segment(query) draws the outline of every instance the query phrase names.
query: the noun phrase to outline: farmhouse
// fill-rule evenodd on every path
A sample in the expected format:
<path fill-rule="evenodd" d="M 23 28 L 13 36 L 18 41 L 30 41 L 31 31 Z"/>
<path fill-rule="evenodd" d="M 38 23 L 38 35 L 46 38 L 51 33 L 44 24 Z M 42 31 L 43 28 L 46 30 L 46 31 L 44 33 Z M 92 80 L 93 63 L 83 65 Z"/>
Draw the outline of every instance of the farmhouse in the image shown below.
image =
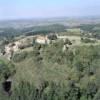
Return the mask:
<path fill-rule="evenodd" d="M 10 53 L 12 49 L 14 52 L 15 52 L 19 50 L 19 46 L 22 44 L 20 42 L 17 42 L 13 43 L 8 44 L 10 45 L 5 46 L 5 49 L 6 53 Z"/>
<path fill-rule="evenodd" d="M 47 36 L 37 36 L 36 40 L 35 41 L 36 43 L 43 44 L 49 44 L 50 42 L 50 41 Z"/>
<path fill-rule="evenodd" d="M 19 46 L 22 44 L 19 42 L 14 42 L 16 43 L 11 43 L 5 46 L 5 55 L 10 61 L 10 59 L 12 56 L 13 52 L 15 52 L 19 50 Z"/>

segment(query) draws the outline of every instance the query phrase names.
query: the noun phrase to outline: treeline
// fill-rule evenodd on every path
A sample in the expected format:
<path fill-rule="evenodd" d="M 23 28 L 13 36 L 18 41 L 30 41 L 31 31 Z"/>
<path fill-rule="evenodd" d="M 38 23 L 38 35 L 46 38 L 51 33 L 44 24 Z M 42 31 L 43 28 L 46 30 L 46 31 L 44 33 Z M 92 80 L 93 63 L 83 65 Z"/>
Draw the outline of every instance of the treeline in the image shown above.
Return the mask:
<path fill-rule="evenodd" d="M 86 35 L 87 37 L 91 37 L 95 38 L 100 39 L 100 24 L 92 24 L 94 25 L 90 24 L 88 24 L 86 25 L 84 24 L 77 27 L 83 30 L 84 30 L 83 35 Z M 91 33 L 91 36 L 88 34 Z"/>
<path fill-rule="evenodd" d="M 41 26 L 36 26 L 22 29 L 20 28 L 21 29 L 9 28 L 1 28 L 0 31 L 1 29 L 0 36 L 1 37 L 3 37 L 12 38 L 16 36 L 23 35 L 29 35 L 42 34 L 47 34 L 53 32 L 53 33 L 57 32 L 61 32 L 65 31 L 66 27 L 64 25 L 54 24 L 53 25 Z"/>
<path fill-rule="evenodd" d="M 66 27 L 64 25 L 54 24 L 53 25 L 41 26 L 37 26 L 33 27 L 32 32 L 26 33 L 26 35 L 30 35 L 39 34 L 46 34 L 50 33 L 61 32 L 65 31 Z M 27 30 L 27 29 L 26 28 L 26 30 Z M 30 28 L 30 30 L 31 30 L 31 29 Z"/>

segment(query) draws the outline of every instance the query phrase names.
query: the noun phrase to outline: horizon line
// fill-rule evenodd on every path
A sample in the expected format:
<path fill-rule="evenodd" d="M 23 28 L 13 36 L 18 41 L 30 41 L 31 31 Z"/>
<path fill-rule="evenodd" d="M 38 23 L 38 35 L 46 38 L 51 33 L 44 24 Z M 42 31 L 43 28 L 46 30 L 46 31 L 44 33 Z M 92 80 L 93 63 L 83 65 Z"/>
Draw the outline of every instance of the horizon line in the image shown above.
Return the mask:
<path fill-rule="evenodd" d="M 4 19 L 0 19 L 0 21 L 8 21 L 21 20 L 39 20 L 52 19 L 57 19 L 55 18 L 59 19 L 62 18 L 60 19 L 65 18 L 73 18 L 71 19 L 76 18 L 99 18 L 100 16 L 100 15 L 95 16 L 97 15 L 87 15 L 85 16 L 63 16 L 49 17 L 36 17 L 22 18 L 12 18 Z"/>

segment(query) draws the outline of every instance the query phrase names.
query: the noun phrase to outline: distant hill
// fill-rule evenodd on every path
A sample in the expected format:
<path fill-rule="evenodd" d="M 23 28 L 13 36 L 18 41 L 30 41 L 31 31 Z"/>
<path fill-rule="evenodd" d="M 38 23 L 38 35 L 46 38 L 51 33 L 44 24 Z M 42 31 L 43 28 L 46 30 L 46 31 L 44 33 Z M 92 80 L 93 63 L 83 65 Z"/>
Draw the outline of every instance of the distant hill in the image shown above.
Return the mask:
<path fill-rule="evenodd" d="M 43 26 L 39 25 L 41 26 L 36 26 L 24 28 L 23 27 L 18 29 L 12 27 L 4 28 L 0 28 L 0 37 L 9 37 L 7 38 L 16 36 L 21 35 L 28 35 L 41 34 L 47 34 L 53 32 L 53 33 L 57 32 L 61 32 L 65 31 L 66 27 L 64 25 L 58 24 L 53 24 L 51 25 L 41 25 Z"/>

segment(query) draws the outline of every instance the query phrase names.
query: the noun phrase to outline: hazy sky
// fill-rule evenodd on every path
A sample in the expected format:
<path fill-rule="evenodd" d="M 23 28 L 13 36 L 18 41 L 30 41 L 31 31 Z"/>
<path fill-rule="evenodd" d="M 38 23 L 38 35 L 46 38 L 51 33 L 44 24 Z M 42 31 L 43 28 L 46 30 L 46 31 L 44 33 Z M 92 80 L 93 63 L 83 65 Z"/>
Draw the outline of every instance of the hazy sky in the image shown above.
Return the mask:
<path fill-rule="evenodd" d="M 0 0 L 0 19 L 12 19 L 29 18 L 38 18 L 53 17 L 70 16 L 95 16 L 99 15 L 100 17 L 100 0 Z"/>

